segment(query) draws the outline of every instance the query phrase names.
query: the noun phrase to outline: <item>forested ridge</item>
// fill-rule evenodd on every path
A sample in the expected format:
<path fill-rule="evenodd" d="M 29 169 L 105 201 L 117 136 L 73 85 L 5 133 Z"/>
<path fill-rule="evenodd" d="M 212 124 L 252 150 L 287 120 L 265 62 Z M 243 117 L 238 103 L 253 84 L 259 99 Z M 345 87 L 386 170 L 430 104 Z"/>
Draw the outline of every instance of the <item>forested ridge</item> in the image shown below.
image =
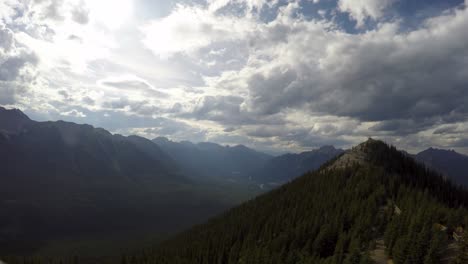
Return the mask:
<path fill-rule="evenodd" d="M 397 264 L 424 263 L 468 263 L 468 232 L 462 232 L 468 225 L 468 192 L 448 181 L 440 175 L 417 163 L 410 157 L 380 141 L 369 140 L 336 159 L 329 162 L 316 172 L 309 173 L 275 190 L 247 202 L 152 248 L 123 256 L 119 262 L 128 264 L 171 263 L 335 263 L 357 264 L 373 263 L 373 251 L 378 240 L 384 240 L 386 254 Z M 8 263 L 50 263 L 38 258 L 33 260 L 6 259 Z M 457 231 L 462 237 L 456 242 L 452 234 Z M 78 257 L 71 263 L 81 263 Z"/>

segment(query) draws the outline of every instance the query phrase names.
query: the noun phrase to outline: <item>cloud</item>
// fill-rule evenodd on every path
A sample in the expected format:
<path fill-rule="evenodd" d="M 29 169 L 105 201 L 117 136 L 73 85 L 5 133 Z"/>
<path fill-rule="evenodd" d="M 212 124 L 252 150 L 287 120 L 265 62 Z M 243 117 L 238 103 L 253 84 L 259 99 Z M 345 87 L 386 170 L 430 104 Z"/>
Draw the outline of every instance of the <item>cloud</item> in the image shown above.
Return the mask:
<path fill-rule="evenodd" d="M 382 138 L 398 145 L 414 148 L 427 144 L 449 146 L 466 137 L 468 114 L 468 95 L 466 91 L 468 60 L 468 11 L 462 5 L 440 12 L 431 12 L 431 19 L 422 18 L 407 28 L 405 18 L 388 19 L 394 0 L 374 1 L 337 1 L 337 7 L 321 1 L 218 0 L 183 2 L 171 9 L 151 16 L 157 4 L 141 1 L 42 0 L 25 3 L 6 0 L 0 2 L 0 65 L 0 104 L 16 104 L 53 117 L 68 119 L 92 123 L 123 133 L 138 133 L 145 136 L 172 135 L 178 139 L 210 140 L 222 143 L 242 143 L 269 149 L 303 150 L 325 144 L 337 144 L 345 147 L 371 136 Z M 146 12 L 143 18 L 132 10 Z M 359 30 L 351 29 L 354 23 L 354 19 Z M 307 13 L 312 5 L 314 15 Z M 326 15 L 316 15 L 317 10 Z"/>
<path fill-rule="evenodd" d="M 433 120 L 427 119 L 423 120 L 401 119 L 393 119 L 389 120 L 381 121 L 374 125 L 370 127 L 370 130 L 378 132 L 381 131 L 387 132 L 394 135 L 403 136 L 410 134 L 416 133 L 430 128 L 434 126 L 437 122 Z"/>
<path fill-rule="evenodd" d="M 5 23 L 10 23 L 15 15 L 16 15 L 18 9 L 20 9 L 23 7 L 23 3 L 19 1 L 15 0 L 4 0 L 0 1 L 0 21 L 2 21 Z"/>
<path fill-rule="evenodd" d="M 284 109 L 307 107 L 310 112 L 350 117 L 363 121 L 416 120 L 415 125 L 425 119 L 454 121 L 466 118 L 468 97 L 464 87 L 468 80 L 468 76 L 462 69 L 466 68 L 468 52 L 468 34 L 462 29 L 468 22 L 468 12 L 464 9 L 459 9 L 448 14 L 426 21 L 423 27 L 408 33 L 398 33 L 398 24 L 394 23 L 385 24 L 375 30 L 356 35 L 344 34 L 336 30 L 326 31 L 320 23 L 304 21 L 283 25 L 289 27 L 288 41 L 262 49 L 260 47 L 250 54 L 250 63 L 241 72 L 249 91 L 246 106 L 251 111 L 268 115 L 280 112 Z M 267 51 L 269 56 L 263 59 Z M 263 36 L 268 34 L 258 33 Z"/>
<path fill-rule="evenodd" d="M 125 76 L 121 76 L 116 78 L 107 78 L 99 81 L 98 84 L 106 86 L 116 88 L 120 90 L 134 92 L 140 92 L 148 96 L 162 98 L 169 96 L 167 94 L 157 89 L 153 86 L 147 81 L 143 79 L 136 76 L 130 75 Z"/>
<path fill-rule="evenodd" d="M 71 116 L 81 118 L 87 117 L 85 116 L 87 115 L 82 112 L 75 109 L 65 112 L 61 113 L 61 115 L 66 116 Z"/>
<path fill-rule="evenodd" d="M 35 79 L 35 74 L 33 67 L 39 62 L 36 54 L 26 48 L 19 46 L 12 31 L 4 25 L 0 24 L 0 104 L 13 104 L 16 102 L 18 94 L 24 93 Z"/>
<path fill-rule="evenodd" d="M 41 13 L 43 19 L 48 19 L 61 21 L 65 19 L 63 15 L 63 11 L 61 10 L 63 5 L 63 0 L 34 0 L 35 4 L 40 7 L 42 12 Z"/>
<path fill-rule="evenodd" d="M 226 123 L 235 124 L 239 122 L 244 122 L 241 111 L 240 106 L 243 101 L 243 97 L 233 96 L 204 96 L 195 106 L 195 107 L 191 113 L 196 119 L 205 119 L 209 120 L 218 121 L 222 123 Z"/>
<path fill-rule="evenodd" d="M 453 134 L 459 132 L 459 126 L 457 125 L 447 125 L 443 126 L 434 130 L 433 134 L 438 135 L 449 134 Z"/>
<path fill-rule="evenodd" d="M 381 18 L 384 14 L 385 9 L 389 8 L 396 0 L 343 0 L 338 0 L 338 8 L 341 12 L 345 12 L 349 13 L 350 17 L 357 22 L 356 27 L 361 28 L 365 25 L 365 20 L 369 18 L 376 21 Z"/>
<path fill-rule="evenodd" d="M 220 42 L 231 41 L 241 38 L 245 35 L 250 28 L 250 21 L 240 20 L 233 16 L 219 16 L 214 13 L 213 10 L 196 7 L 178 5 L 169 16 L 151 22 L 140 28 L 145 36 L 143 40 L 144 45 L 157 55 L 164 57 L 170 56 L 175 53 L 190 53 L 208 45 Z M 213 2 L 211 6 L 216 5 Z"/>
<path fill-rule="evenodd" d="M 87 24 L 89 21 L 89 10 L 86 6 L 84 2 L 85 1 L 81 1 L 72 11 L 71 13 L 73 21 L 74 21 L 80 24 Z"/>
<path fill-rule="evenodd" d="M 169 16 L 152 22 L 143 31 L 145 44 L 157 55 L 180 53 L 185 54 L 189 61 L 198 61 L 198 72 L 204 74 L 205 85 L 198 88 L 205 93 L 178 106 L 178 112 L 182 111 L 181 118 L 212 121 L 229 128 L 256 125 L 247 130 L 237 129 L 232 132 L 250 137 L 267 138 L 291 131 L 288 116 L 292 112 L 297 112 L 304 116 L 332 116 L 343 122 L 341 118 L 364 124 L 360 131 L 337 129 L 332 125 L 316 124 L 321 130 L 313 130 L 318 139 L 333 134 L 342 139 L 341 143 L 360 139 L 366 136 L 378 135 L 393 138 L 417 134 L 445 123 L 464 122 L 468 114 L 468 94 L 464 89 L 468 76 L 464 71 L 468 62 L 468 36 L 463 28 L 468 22 L 468 11 L 463 7 L 454 8 L 424 21 L 418 28 L 403 32 L 401 21 L 380 21 L 385 12 L 395 1 L 362 1 L 353 5 L 348 1 L 340 1 L 340 11 L 349 12 L 361 27 L 368 18 L 379 22 L 374 29 L 352 34 L 346 33 L 332 21 L 323 18 L 307 19 L 298 13 L 300 6 L 294 2 L 278 7 L 276 17 L 267 23 L 250 14 L 244 12 L 236 17 L 225 12 L 213 12 L 228 7 L 227 1 L 218 1 L 216 6 L 178 6 Z M 225 54 L 233 54 L 246 59 L 237 61 L 235 65 L 227 64 Z M 266 127 L 274 118 L 284 129 Z M 155 39 L 163 43 L 174 43 L 161 48 Z M 224 33 L 225 28 L 232 28 L 232 34 Z M 303 123 L 302 127 L 315 127 L 310 123 Z M 287 140 L 278 135 L 277 140 Z"/>
<path fill-rule="evenodd" d="M 21 53 L 16 56 L 11 56 L 7 58 L 2 60 L 0 64 L 0 81 L 7 82 L 16 80 L 20 73 L 20 71 L 27 63 L 34 64 L 37 62 L 37 57 L 30 53 Z"/>

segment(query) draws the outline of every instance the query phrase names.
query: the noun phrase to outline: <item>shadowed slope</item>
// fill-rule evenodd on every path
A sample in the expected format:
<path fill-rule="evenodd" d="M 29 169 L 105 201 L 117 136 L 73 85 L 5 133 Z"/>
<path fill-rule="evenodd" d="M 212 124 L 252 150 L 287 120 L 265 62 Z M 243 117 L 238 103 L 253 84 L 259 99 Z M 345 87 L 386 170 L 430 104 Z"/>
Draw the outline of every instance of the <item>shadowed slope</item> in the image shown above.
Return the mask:
<path fill-rule="evenodd" d="M 319 171 L 305 175 L 273 191 L 252 200 L 180 235 L 145 253 L 145 257 L 126 260 L 131 263 L 370 263 L 369 254 L 377 240 L 384 238 L 388 253 L 396 263 L 413 263 L 437 263 L 444 257 L 446 245 L 451 238 L 451 232 L 458 226 L 465 226 L 468 218 L 468 192 L 455 186 L 438 174 L 426 169 L 411 158 L 379 141 L 369 140 L 325 165 Z M 432 228 L 438 224 L 446 225 L 447 230 Z"/>

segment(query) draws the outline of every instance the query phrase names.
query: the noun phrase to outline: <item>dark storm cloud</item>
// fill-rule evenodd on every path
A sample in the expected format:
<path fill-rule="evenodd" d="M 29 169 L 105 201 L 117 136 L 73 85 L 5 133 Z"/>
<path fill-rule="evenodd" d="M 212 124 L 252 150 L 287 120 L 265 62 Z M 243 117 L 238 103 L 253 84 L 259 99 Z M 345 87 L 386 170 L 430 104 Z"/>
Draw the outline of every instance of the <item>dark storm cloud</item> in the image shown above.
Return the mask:
<path fill-rule="evenodd" d="M 415 120 L 409 119 L 403 120 L 400 119 L 396 120 L 386 120 L 382 121 L 375 125 L 369 129 L 375 131 L 380 131 L 389 132 L 392 134 L 401 136 L 415 133 L 429 128 L 436 124 L 435 120 L 429 119 L 421 120 L 419 119 Z"/>

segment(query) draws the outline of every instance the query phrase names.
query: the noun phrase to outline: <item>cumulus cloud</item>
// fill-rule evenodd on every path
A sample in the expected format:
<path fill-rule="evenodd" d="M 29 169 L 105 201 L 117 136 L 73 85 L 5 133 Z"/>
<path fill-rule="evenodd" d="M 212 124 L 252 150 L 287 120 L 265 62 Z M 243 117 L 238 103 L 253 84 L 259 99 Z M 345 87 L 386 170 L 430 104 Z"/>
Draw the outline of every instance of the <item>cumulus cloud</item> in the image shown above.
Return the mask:
<path fill-rule="evenodd" d="M 5 25 L 0 32 L 1 51 L 0 61 L 1 103 L 18 102 L 18 91 L 31 89 L 33 96 L 23 97 L 23 104 L 33 105 L 37 111 L 52 112 L 60 116 L 92 123 L 97 122 L 122 133 L 138 133 L 145 136 L 172 135 L 178 140 L 190 139 L 249 144 L 255 146 L 300 150 L 325 144 L 351 145 L 371 136 L 379 137 L 401 146 L 417 147 L 433 143 L 438 146 L 463 145 L 468 119 L 468 95 L 466 91 L 468 60 L 468 12 L 464 6 L 454 7 L 408 28 L 404 18 L 396 20 L 387 19 L 388 11 L 397 0 L 338 1 L 330 10 L 322 1 L 312 1 L 324 16 L 305 14 L 304 1 L 232 0 L 209 0 L 202 3 L 180 4 L 162 17 L 142 18 L 131 17 L 134 1 L 51 0 L 32 1 L 30 6 L 15 7 L 15 1 L 6 0 L 0 3 L 0 17 Z M 120 16 L 108 14 L 110 4 Z M 355 24 L 360 30 L 348 30 Z M 33 77 L 40 71 L 39 80 Z"/>
<path fill-rule="evenodd" d="M 16 14 L 18 10 L 22 8 L 23 4 L 19 1 L 15 0 L 2 0 L 0 3 L 0 20 L 3 20 L 5 24 L 11 22 L 13 18 Z"/>
<path fill-rule="evenodd" d="M 467 66 L 468 36 L 462 28 L 468 23 L 468 12 L 462 6 L 425 21 L 420 27 L 410 32 L 401 33 L 399 22 L 382 23 L 376 29 L 353 35 L 345 33 L 326 21 L 308 20 L 294 16 L 293 9 L 298 8 L 292 4 L 280 10 L 276 19 L 268 23 L 251 23 L 251 18 L 245 17 L 244 27 L 238 32 L 234 31 L 235 40 L 210 31 L 202 32 L 197 28 L 183 27 L 189 31 L 188 36 L 201 34 L 204 40 L 185 50 L 207 48 L 221 42 L 247 43 L 249 58 L 236 74 L 226 71 L 216 78 L 210 78 L 210 86 L 232 90 L 246 95 L 228 102 L 225 96 L 204 98 L 200 107 L 193 109 L 194 116 L 230 125 L 237 119 L 236 125 L 258 122 L 265 116 L 281 114 L 288 109 L 300 109 L 305 112 L 352 118 L 364 122 L 375 122 L 368 129 L 370 135 L 383 133 L 388 136 L 404 136 L 426 130 L 440 123 L 466 120 L 468 96 L 464 88 L 468 78 L 463 69 Z M 367 17 L 378 19 L 393 1 L 363 1 L 361 5 L 353 6 L 363 17 L 355 16 L 362 22 Z M 213 20 L 205 20 L 206 24 L 216 24 L 219 19 L 226 19 L 215 14 Z M 253 129 L 261 133 L 249 133 L 256 136 L 267 135 L 264 129 Z M 348 3 L 342 2 L 343 10 L 353 11 Z M 192 7 L 192 12 L 209 12 L 202 8 Z M 177 28 L 178 24 L 171 21 L 171 27 Z M 177 9 L 173 14 L 177 14 L 181 9 Z M 166 21 L 160 21 L 162 27 Z"/>
<path fill-rule="evenodd" d="M 141 28 L 142 31 L 145 35 L 143 42 L 145 46 L 156 54 L 164 57 L 180 52 L 189 53 L 211 44 L 222 41 L 232 41 L 243 37 L 250 30 L 249 21 L 239 20 L 233 16 L 218 16 L 209 9 L 204 9 L 196 7 L 178 5 L 174 11 L 168 16 L 151 22 Z"/>
<path fill-rule="evenodd" d="M 354 19 L 357 22 L 356 27 L 360 28 L 364 26 L 366 19 L 371 18 L 369 19 L 377 20 L 383 16 L 385 10 L 393 4 L 397 0 L 338 0 L 338 8 L 341 12 L 345 12 L 349 13 L 350 17 Z"/>
<path fill-rule="evenodd" d="M 12 31 L 4 25 L 0 24 L 0 104 L 15 104 L 17 95 L 25 92 L 33 82 L 35 78 L 35 73 L 32 68 L 38 63 L 38 58 L 33 52 L 26 48 L 19 46 Z"/>

